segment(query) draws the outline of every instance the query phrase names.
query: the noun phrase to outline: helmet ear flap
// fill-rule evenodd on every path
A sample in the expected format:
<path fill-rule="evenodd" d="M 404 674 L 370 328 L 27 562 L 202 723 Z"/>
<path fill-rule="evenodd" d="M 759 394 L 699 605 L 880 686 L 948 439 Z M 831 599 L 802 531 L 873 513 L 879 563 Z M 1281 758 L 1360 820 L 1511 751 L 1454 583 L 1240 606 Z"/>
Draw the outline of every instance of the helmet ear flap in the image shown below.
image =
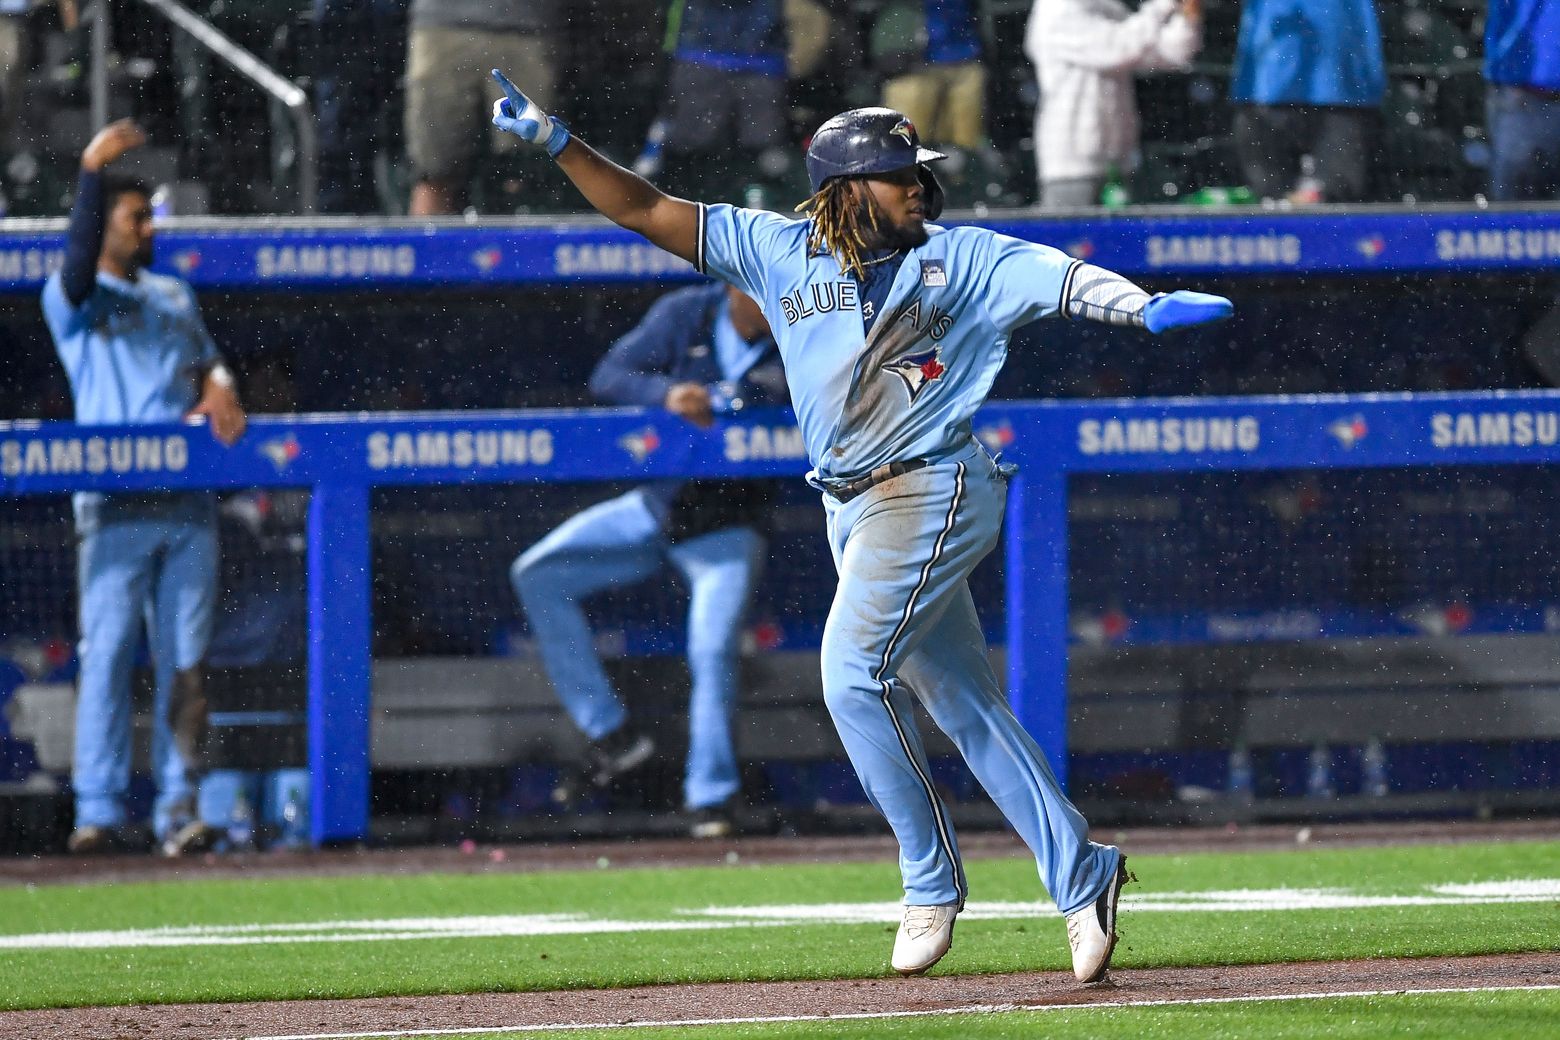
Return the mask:
<path fill-rule="evenodd" d="M 934 173 L 927 163 L 918 164 L 918 178 L 925 196 L 925 220 L 934 221 L 942 214 L 945 200 L 945 193 Z"/>

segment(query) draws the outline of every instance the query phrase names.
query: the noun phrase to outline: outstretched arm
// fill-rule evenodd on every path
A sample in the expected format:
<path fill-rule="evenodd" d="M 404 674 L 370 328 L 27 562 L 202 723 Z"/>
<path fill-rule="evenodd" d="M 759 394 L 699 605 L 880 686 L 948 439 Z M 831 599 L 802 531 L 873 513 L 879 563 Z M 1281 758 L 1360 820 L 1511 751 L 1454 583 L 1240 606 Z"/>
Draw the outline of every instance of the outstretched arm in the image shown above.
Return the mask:
<path fill-rule="evenodd" d="M 1151 295 L 1128 279 L 1111 271 L 1081 261 L 1072 265 L 1064 284 L 1062 306 L 1064 313 L 1070 318 L 1141 327 L 1155 334 L 1181 328 L 1206 324 L 1226 319 L 1233 314 L 1233 303 L 1225 297 L 1185 290 Z"/>
<path fill-rule="evenodd" d="M 698 204 L 669 196 L 639 176 L 615 164 L 572 135 L 561 121 L 551 118 L 523 94 L 499 69 L 492 74 L 507 96 L 495 102 L 493 124 L 533 144 L 544 146 L 592 207 L 612 221 L 689 262 L 695 262 L 698 246 L 700 211 Z"/>

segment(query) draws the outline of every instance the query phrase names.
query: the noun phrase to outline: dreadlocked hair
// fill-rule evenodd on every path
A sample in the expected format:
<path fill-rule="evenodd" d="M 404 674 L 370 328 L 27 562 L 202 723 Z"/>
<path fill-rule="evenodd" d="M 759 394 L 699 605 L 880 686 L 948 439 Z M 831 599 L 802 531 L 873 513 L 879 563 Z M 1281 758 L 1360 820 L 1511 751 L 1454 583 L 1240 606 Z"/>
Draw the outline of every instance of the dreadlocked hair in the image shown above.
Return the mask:
<path fill-rule="evenodd" d="M 836 177 L 825 182 L 816 193 L 795 207 L 796 212 L 806 212 L 810 218 L 807 242 L 808 253 L 827 252 L 839 262 L 841 273 L 849 272 L 859 279 L 865 280 L 865 266 L 860 255 L 868 246 L 868 233 L 875 235 L 878 230 L 878 210 L 870 199 L 859 200 L 850 178 Z"/>

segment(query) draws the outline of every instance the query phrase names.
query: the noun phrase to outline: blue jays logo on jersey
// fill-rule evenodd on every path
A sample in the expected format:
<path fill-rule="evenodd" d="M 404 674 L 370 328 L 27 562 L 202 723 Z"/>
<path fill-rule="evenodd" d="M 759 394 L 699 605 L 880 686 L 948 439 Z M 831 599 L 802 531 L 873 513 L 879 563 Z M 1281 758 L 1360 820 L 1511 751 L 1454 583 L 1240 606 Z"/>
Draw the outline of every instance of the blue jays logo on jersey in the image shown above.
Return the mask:
<path fill-rule="evenodd" d="M 908 392 L 910 403 L 914 402 L 927 385 L 942 378 L 947 368 L 940 362 L 940 347 L 927 350 L 903 356 L 883 365 L 883 370 L 890 372 L 902 379 Z"/>
<path fill-rule="evenodd" d="M 902 118 L 890 131 L 891 135 L 901 137 L 908 145 L 915 146 L 917 133 L 914 124 L 907 118 Z"/>

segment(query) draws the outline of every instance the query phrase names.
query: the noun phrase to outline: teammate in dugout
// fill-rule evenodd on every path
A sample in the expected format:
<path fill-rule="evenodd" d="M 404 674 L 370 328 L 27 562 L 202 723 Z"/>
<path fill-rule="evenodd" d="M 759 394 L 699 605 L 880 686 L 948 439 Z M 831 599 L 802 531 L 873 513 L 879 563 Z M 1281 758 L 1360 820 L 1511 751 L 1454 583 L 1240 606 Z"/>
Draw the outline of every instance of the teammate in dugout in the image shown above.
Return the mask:
<path fill-rule="evenodd" d="M 609 586 L 645 580 L 667 562 L 683 576 L 688 589 L 687 655 L 692 683 L 683 805 L 692 813 L 691 837 L 722 838 L 733 832 L 740 779 L 731 730 L 737 694 L 741 629 L 762 556 L 772 488 L 769 480 L 662 481 L 654 482 L 584 510 L 554 530 L 516 559 L 510 573 L 550 681 L 573 721 L 589 740 L 583 769 L 554 790 L 554 800 L 567 807 L 586 786 L 601 788 L 643 764 L 655 751 L 652 737 L 631 723 L 597 656 L 580 600 Z M 664 408 L 701 428 L 748 405 L 785 402 L 785 383 L 770 328 L 755 301 L 733 287 L 712 285 L 677 290 L 656 301 L 639 325 L 618 340 L 599 363 L 589 382 L 594 395 L 610 403 Z"/>
<path fill-rule="evenodd" d="M 67 847 L 77 853 L 110 851 L 129 845 L 126 806 L 131 767 L 131 673 L 144 622 L 155 670 L 151 763 L 159 788 L 153 811 L 153 830 L 165 854 L 176 855 L 208 848 L 218 833 L 198 818 L 196 804 L 207 715 L 201 668 L 210 638 L 216 599 L 217 535 L 214 498 L 206 492 L 81 492 L 73 500 L 79 543 L 80 672 L 73 767 L 76 824 Z M 213 436 L 229 446 L 241 437 L 247 420 L 226 367 L 205 327 L 189 284 L 175 277 L 150 272 L 154 237 L 150 194 L 145 185 L 103 168 L 147 140 L 135 123 L 122 119 L 102 129 L 83 150 L 62 268 L 47 280 L 41 297 L 44 315 L 70 383 L 78 424 L 177 423 L 193 415 L 205 415 Z"/>
<path fill-rule="evenodd" d="M 1115 945 L 1118 896 L 1129 876 L 1119 849 L 1090 842 L 1085 821 L 1066 797 L 1038 746 L 1013 716 L 991 668 L 966 576 L 997 542 L 1009 474 L 972 435 L 971 417 L 986 398 L 1015 328 L 1052 314 L 1161 332 L 1218 321 L 1234 312 L 1229 299 L 1193 292 L 1150 294 L 1123 277 L 1054 250 L 975 227 L 936 227 L 944 196 L 930 165 L 944 156 L 920 146 L 915 127 L 898 112 L 877 108 L 852 110 L 827 120 L 812 137 L 806 163 L 815 194 L 799 206 L 808 219 L 673 198 L 599 155 L 532 103 L 496 69 L 506 96 L 495 102 L 494 124 L 544 148 L 600 213 L 756 298 L 774 329 L 812 469 L 807 480 L 821 492 L 839 583 L 822 638 L 821 665 L 825 701 L 867 796 L 889 823 L 899 843 L 905 907 L 890 961 L 904 975 L 924 973 L 946 953 L 967 889 L 953 828 L 933 784 L 908 698 L 916 696 L 1035 855 L 1040 878 L 1066 919 L 1075 976 L 1087 984 L 1104 978 Z"/>

